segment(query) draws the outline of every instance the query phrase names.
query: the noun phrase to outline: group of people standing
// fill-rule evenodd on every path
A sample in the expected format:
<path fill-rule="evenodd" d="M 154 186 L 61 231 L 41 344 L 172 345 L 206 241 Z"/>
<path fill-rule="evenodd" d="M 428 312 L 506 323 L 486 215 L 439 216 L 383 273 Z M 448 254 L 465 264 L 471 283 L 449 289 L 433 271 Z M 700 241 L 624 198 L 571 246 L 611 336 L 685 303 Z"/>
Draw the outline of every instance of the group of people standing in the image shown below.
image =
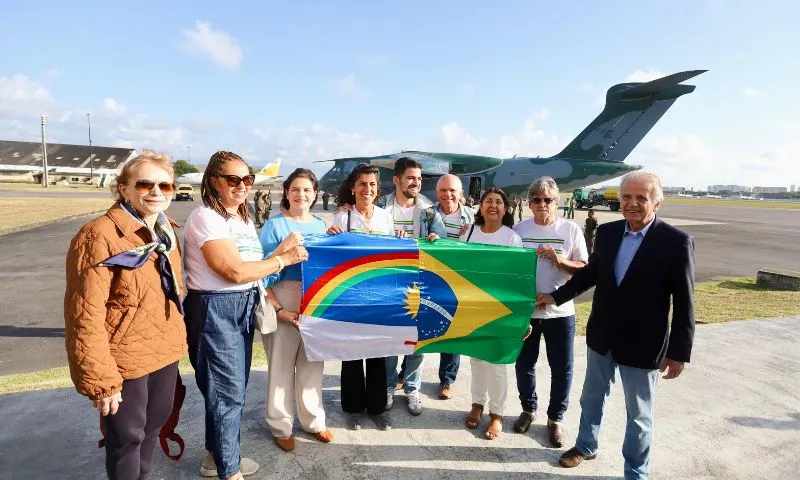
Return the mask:
<path fill-rule="evenodd" d="M 529 187 L 528 202 L 534 217 L 515 225 L 507 195 L 500 188 L 490 187 L 481 195 L 477 210 L 464 206 L 461 180 L 452 174 L 440 177 L 436 187 L 437 203 L 422 196 L 421 164 L 410 158 L 397 159 L 393 174 L 395 192 L 381 199 L 379 169 L 366 163 L 356 166 L 339 190 L 339 206 L 330 225 L 311 213 L 320 188 L 312 171 L 298 168 L 284 182 L 279 214 L 266 221 L 259 236 L 246 202 L 255 179 L 242 157 L 223 150 L 212 155 L 202 181 L 203 206 L 192 211 L 184 227 L 185 247 L 182 253 L 174 232 L 177 225 L 164 214 L 174 191 L 174 174 L 168 158 L 147 152 L 126 163 L 112 190 L 117 201 L 104 215 L 86 224 L 72 241 L 67 258 L 67 291 L 65 297 L 66 344 L 72 377 L 78 391 L 89 397 L 100 413 L 106 434 L 106 469 L 111 479 L 148 478 L 158 432 L 170 413 L 177 374 L 177 362 L 187 351 L 205 404 L 205 456 L 200 475 L 236 480 L 259 470 L 255 461 L 240 456 L 240 429 L 258 309 L 274 309 L 278 328 L 262 336 L 269 363 L 264 415 L 278 446 L 288 452 L 295 448 L 293 428 L 295 405 L 302 429 L 323 444 L 333 441 L 322 400 L 323 362 L 308 361 L 300 333 L 301 270 L 298 264 L 309 257 L 301 239 L 304 234 L 354 232 L 436 240 L 443 238 L 475 243 L 537 249 L 537 304 L 515 369 L 522 411 L 513 429 L 524 434 L 536 418 L 537 406 L 535 366 L 543 337 L 552 374 L 547 420 L 552 446 L 564 445 L 562 422 L 567 409 L 573 371 L 574 309 L 571 298 L 596 285 L 593 311 L 587 329 L 588 361 L 577 444 L 560 458 L 567 468 L 594 457 L 604 402 L 618 367 L 625 392 L 628 423 L 623 451 L 626 478 L 646 478 L 651 445 L 653 395 L 660 369 L 674 379 L 689 359 L 693 329 L 692 291 L 693 263 L 691 238 L 654 217 L 662 197 L 659 178 L 644 171 L 626 175 L 621 185 L 624 220 L 599 227 L 596 252 L 589 255 L 579 226 L 556 217 L 560 195 L 554 179 L 543 177 Z M 382 431 L 393 428 L 391 415 L 397 385 L 403 385 L 408 411 L 415 416 L 424 411 L 420 394 L 423 355 L 406 355 L 401 364 L 397 356 L 341 362 L 341 403 L 348 429 L 359 430 L 365 411 Z M 471 358 L 471 407 L 464 422 L 468 428 L 478 428 L 485 410 L 490 416 L 483 435 L 489 440 L 501 436 L 507 399 L 507 367 Z M 439 399 L 452 398 L 460 361 L 459 355 L 440 354 Z M 671 332 L 667 316 L 671 297 L 674 310 Z"/>

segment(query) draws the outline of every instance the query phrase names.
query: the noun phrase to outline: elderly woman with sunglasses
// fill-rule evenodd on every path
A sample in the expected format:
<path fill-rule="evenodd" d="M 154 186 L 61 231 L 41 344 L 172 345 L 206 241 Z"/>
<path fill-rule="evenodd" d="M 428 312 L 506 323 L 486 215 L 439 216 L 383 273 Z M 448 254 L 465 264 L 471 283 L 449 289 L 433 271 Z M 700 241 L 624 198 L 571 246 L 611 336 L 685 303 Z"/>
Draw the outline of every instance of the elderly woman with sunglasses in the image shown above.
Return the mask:
<path fill-rule="evenodd" d="M 65 341 L 71 376 L 77 390 L 91 400 L 101 415 L 101 424 L 105 433 L 106 469 L 109 479 L 132 479 L 149 478 L 158 432 L 168 418 L 172 407 L 179 361 L 186 351 L 186 340 L 180 296 L 181 286 L 181 260 L 173 222 L 163 213 L 170 205 L 174 189 L 174 173 L 169 157 L 147 152 L 127 162 L 111 187 L 113 197 L 117 200 L 105 214 L 84 225 L 71 242 L 66 259 L 66 290 L 64 302 Z"/>
<path fill-rule="evenodd" d="M 221 479 L 238 479 L 256 472 L 259 466 L 252 460 L 240 457 L 240 426 L 245 400 L 245 391 L 249 376 L 256 311 L 261 301 L 257 281 L 307 258 L 307 253 L 300 243 L 302 238 L 296 233 L 289 234 L 277 247 L 269 258 L 264 259 L 263 252 L 253 221 L 249 218 L 247 200 L 254 178 L 244 160 L 233 152 L 220 151 L 212 155 L 202 179 L 201 194 L 204 205 L 190 213 L 185 226 L 185 252 L 187 295 L 184 302 L 189 345 L 189 358 L 195 370 L 196 382 L 205 400 L 205 446 L 208 453 L 201 467 L 201 476 L 217 476 Z"/>

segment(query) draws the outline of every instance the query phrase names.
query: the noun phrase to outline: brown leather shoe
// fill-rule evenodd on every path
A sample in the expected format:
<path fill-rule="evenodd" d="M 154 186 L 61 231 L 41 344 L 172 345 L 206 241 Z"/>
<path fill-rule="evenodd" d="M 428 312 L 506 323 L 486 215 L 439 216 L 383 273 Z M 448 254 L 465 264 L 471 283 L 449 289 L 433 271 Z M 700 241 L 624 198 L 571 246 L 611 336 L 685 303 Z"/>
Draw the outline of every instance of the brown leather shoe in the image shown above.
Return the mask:
<path fill-rule="evenodd" d="M 329 443 L 333 441 L 334 437 L 333 433 L 328 430 L 324 430 L 326 431 L 316 432 L 311 434 L 314 438 L 323 443 Z"/>
<path fill-rule="evenodd" d="M 563 428 L 560 422 L 556 422 L 550 419 L 548 419 L 549 438 L 550 442 L 553 446 L 557 448 L 562 448 L 563 444 L 564 435 Z"/>
<path fill-rule="evenodd" d="M 439 399 L 445 400 L 450 399 L 454 396 L 454 389 L 452 384 L 441 384 L 439 392 Z"/>
<path fill-rule="evenodd" d="M 536 413 L 535 411 L 531 412 L 523 411 L 515 422 L 513 426 L 514 431 L 518 433 L 526 433 L 529 429 L 532 423 L 535 421 Z"/>
<path fill-rule="evenodd" d="M 295 439 L 293 434 L 288 437 L 276 437 L 275 440 L 278 446 L 283 450 L 287 452 L 293 451 L 295 448 Z"/>
<path fill-rule="evenodd" d="M 577 447 L 573 447 L 567 451 L 560 457 L 559 461 L 560 465 L 566 468 L 573 468 L 578 466 L 582 461 L 595 459 L 596 455 L 589 456 L 584 454 Z"/>

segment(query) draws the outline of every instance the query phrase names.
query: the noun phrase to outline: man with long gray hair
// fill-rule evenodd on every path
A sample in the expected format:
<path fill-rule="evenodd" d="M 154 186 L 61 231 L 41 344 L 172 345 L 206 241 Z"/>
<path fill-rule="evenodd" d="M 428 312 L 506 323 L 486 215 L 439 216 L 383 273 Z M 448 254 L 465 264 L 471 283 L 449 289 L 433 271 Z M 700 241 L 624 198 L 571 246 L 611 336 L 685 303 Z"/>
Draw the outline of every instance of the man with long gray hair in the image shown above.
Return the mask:
<path fill-rule="evenodd" d="M 580 402 L 582 411 L 576 445 L 561 456 L 560 465 L 569 468 L 596 457 L 604 407 L 617 370 L 623 385 L 627 422 L 622 449 L 625 479 L 647 480 L 652 449 L 654 398 L 660 370 L 665 380 L 678 377 L 690 359 L 694 329 L 694 238 L 655 216 L 663 200 L 661 182 L 657 175 L 639 169 L 624 176 L 619 187 L 623 220 L 603 224 L 598 228 L 595 248 L 586 267 L 577 271 L 569 281 L 551 293 L 538 293 L 537 306 L 561 305 L 595 285 L 591 314 L 587 326 L 587 369 Z M 669 316 L 671 303 L 672 307 L 671 328 Z"/>
<path fill-rule="evenodd" d="M 547 305 L 532 312 L 530 324 L 531 333 L 525 340 L 516 364 L 517 385 L 522 408 L 522 412 L 514 425 L 514 430 L 519 433 L 526 433 L 536 416 L 537 406 L 536 381 L 536 367 L 542 336 L 546 343 L 547 357 L 551 372 L 551 383 L 549 405 L 547 411 L 549 439 L 553 447 L 562 447 L 564 434 L 561 422 L 567 409 L 573 371 L 573 348 L 575 328 L 575 309 L 572 301 L 568 301 L 559 306 Z M 560 194 L 556 182 L 550 177 L 541 177 L 529 187 L 528 202 L 534 217 L 515 225 L 514 230 L 522 237 L 523 247 L 537 250 L 536 283 L 537 292 L 550 292 L 562 285 L 578 270 L 586 265 L 588 254 L 580 227 L 574 223 L 557 216 Z"/>

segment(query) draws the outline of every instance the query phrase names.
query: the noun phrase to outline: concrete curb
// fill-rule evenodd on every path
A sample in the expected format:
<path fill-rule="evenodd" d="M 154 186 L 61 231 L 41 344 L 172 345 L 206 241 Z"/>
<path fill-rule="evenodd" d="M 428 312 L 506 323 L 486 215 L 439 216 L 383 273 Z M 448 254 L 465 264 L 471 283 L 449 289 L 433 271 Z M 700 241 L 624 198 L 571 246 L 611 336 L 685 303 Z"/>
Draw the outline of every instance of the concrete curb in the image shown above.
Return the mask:
<path fill-rule="evenodd" d="M 108 209 L 104 209 L 86 213 L 78 214 L 60 218 L 25 225 L 8 229 L 0 230 L 0 237 L 9 234 L 21 232 L 41 227 L 60 222 L 69 221 L 84 217 L 96 215 L 104 213 Z"/>

